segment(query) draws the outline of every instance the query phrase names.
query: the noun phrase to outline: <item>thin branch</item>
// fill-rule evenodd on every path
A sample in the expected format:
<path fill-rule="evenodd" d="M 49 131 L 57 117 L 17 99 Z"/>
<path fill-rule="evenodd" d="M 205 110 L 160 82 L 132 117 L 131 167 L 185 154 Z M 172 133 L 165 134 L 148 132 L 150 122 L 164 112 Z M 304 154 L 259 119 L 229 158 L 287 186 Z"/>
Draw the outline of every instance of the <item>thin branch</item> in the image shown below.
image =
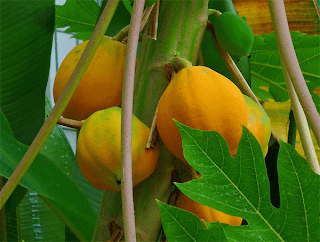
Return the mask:
<path fill-rule="evenodd" d="M 124 41 L 128 36 L 129 31 L 130 27 L 130 24 L 120 30 L 112 39 L 118 41 Z M 144 10 L 142 19 L 141 23 L 140 32 L 142 32 L 145 27 L 147 21 L 153 9 L 154 4 L 153 6 L 150 6 L 145 9 Z"/>
<path fill-rule="evenodd" d="M 291 101 L 293 112 L 296 122 L 300 137 L 303 148 L 306 158 L 311 167 L 316 174 L 320 175 L 320 168 L 319 164 L 312 139 L 309 128 L 307 120 L 304 112 L 298 98 L 294 88 L 291 82 L 289 74 L 285 65 L 283 68 L 289 96 Z M 283 56 L 280 50 L 281 62 L 283 58 Z"/>
<path fill-rule="evenodd" d="M 284 5 L 283 0 L 268 0 L 269 7 L 274 29 L 278 47 L 279 50 L 282 54 L 282 66 L 286 66 L 289 76 L 298 97 L 302 107 L 305 113 L 312 130 L 319 145 L 320 145 L 320 117 L 307 86 L 300 68 L 295 52 L 290 33 Z"/>
<path fill-rule="evenodd" d="M 57 102 L 27 151 L 17 167 L 0 192 L 0 209 L 2 208 L 33 162 L 59 119 L 75 91 L 91 60 L 95 52 L 98 47 L 103 36 L 107 29 L 120 0 L 109 0 L 101 16 L 89 41 L 76 67 Z"/>
<path fill-rule="evenodd" d="M 121 188 L 122 206 L 125 241 L 135 242 L 136 240 L 135 224 L 134 213 L 133 194 L 132 171 L 132 120 L 133 98 L 134 82 L 136 58 L 139 36 L 145 0 L 135 1 L 134 2 L 128 37 L 127 49 L 125 63 L 124 71 L 122 105 L 121 130 L 121 157 L 122 179 Z"/>

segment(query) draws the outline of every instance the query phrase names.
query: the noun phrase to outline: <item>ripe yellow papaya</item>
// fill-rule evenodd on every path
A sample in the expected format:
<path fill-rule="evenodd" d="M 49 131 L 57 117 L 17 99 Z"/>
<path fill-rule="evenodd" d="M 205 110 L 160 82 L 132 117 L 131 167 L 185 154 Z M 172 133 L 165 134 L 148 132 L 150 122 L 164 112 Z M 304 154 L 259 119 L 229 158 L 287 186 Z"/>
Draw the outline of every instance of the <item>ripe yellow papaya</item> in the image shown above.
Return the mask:
<path fill-rule="evenodd" d="M 248 123 L 246 127 L 247 127 L 249 131 L 253 134 L 259 143 L 263 152 L 264 157 L 265 157 L 268 151 L 268 144 L 270 139 L 271 133 L 271 125 L 270 120 L 268 116 L 264 110 L 253 100 L 249 97 L 245 95 L 243 95 L 247 105 L 248 109 Z"/>
<path fill-rule="evenodd" d="M 222 75 L 204 66 L 193 66 L 182 69 L 173 78 L 161 97 L 159 103 L 157 119 L 157 128 L 161 139 L 167 148 L 177 157 L 187 164 L 184 158 L 180 133 L 173 120 L 174 119 L 192 128 L 209 131 L 216 131 L 220 133 L 227 142 L 231 155 L 235 156 L 242 133 L 242 125 L 247 125 L 248 119 L 248 114 L 246 102 L 241 92 L 234 83 Z"/>
<path fill-rule="evenodd" d="M 110 108 L 98 111 L 91 115 L 85 122 L 80 131 L 77 143 L 77 157 L 79 168 L 86 179 L 95 187 L 99 189 L 106 190 L 121 191 L 121 185 L 122 176 L 121 167 L 121 108 L 117 107 Z M 155 168 L 158 160 L 159 152 L 159 147 L 148 149 L 145 148 L 151 130 L 134 115 L 132 118 L 132 171 L 133 187 L 151 175 Z"/>
<path fill-rule="evenodd" d="M 63 117 L 78 120 L 83 120 L 87 118 L 96 111 L 108 108 L 109 107 L 121 105 L 122 91 L 122 84 L 124 68 L 126 48 L 126 44 L 115 41 L 106 36 L 104 36 L 81 81 L 70 101 L 63 114 Z M 53 92 L 55 103 L 57 101 L 77 64 L 88 42 L 88 40 L 76 46 L 68 55 L 67 55 L 59 68 L 55 78 Z"/>
<path fill-rule="evenodd" d="M 226 214 L 208 206 L 204 205 L 201 204 L 193 200 L 185 195 L 181 192 L 180 192 L 177 199 L 175 206 L 190 212 L 194 214 L 201 219 L 202 219 L 207 222 L 215 222 L 219 221 L 221 223 L 225 223 L 231 225 L 241 225 L 242 221 L 242 218 L 237 217 L 229 215 Z M 191 179 L 188 178 L 183 181 L 187 181 Z"/>

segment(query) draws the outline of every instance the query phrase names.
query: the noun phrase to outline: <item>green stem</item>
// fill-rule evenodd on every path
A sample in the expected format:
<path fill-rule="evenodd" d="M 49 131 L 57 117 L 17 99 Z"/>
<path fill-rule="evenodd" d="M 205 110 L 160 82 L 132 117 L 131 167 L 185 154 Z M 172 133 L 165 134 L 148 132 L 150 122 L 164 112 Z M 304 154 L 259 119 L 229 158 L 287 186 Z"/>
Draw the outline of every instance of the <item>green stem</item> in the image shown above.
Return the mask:
<path fill-rule="evenodd" d="M 288 143 L 292 145 L 294 147 L 295 147 L 296 139 L 296 124 L 293 112 L 293 111 L 291 108 L 289 115 L 289 122 L 288 139 Z"/>
<path fill-rule="evenodd" d="M 132 170 L 132 120 L 133 98 L 134 82 L 136 58 L 141 23 L 145 0 L 134 1 L 128 37 L 127 49 L 125 62 L 123 84 L 122 105 L 121 128 L 121 159 L 122 181 L 121 185 L 122 205 L 124 232 L 125 241 L 135 242 L 136 240 L 135 220 L 134 216 L 133 193 Z"/>
<path fill-rule="evenodd" d="M 209 15 L 207 16 L 214 15 L 216 17 L 222 14 L 219 10 L 213 9 L 208 9 L 207 14 Z"/>
<path fill-rule="evenodd" d="M 0 209 L 1 209 L 23 177 L 40 151 L 67 105 L 76 89 L 90 62 L 95 52 L 99 45 L 102 38 L 108 27 L 111 20 L 120 0 L 109 0 L 85 49 L 67 84 L 57 102 L 35 138 L 29 148 L 11 176 L 0 192 Z"/>
<path fill-rule="evenodd" d="M 180 57 L 174 57 L 173 59 L 172 57 L 171 63 L 172 65 L 178 72 L 183 69 L 187 67 L 191 67 L 192 65 L 192 63 L 188 60 L 184 58 Z"/>

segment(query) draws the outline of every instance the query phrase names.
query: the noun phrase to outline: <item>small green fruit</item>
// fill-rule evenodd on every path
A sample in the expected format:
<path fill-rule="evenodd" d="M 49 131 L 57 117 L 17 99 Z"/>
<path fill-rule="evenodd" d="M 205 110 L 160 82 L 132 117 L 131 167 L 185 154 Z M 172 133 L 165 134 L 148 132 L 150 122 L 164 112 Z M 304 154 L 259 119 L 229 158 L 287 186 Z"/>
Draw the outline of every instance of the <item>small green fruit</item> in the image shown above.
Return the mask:
<path fill-rule="evenodd" d="M 228 53 L 232 56 L 237 58 L 243 56 L 248 56 L 252 48 L 254 40 L 254 36 L 251 28 L 244 19 L 233 13 L 229 12 L 224 12 L 215 19 L 214 26 L 215 32 L 217 40 L 220 46 Z"/>

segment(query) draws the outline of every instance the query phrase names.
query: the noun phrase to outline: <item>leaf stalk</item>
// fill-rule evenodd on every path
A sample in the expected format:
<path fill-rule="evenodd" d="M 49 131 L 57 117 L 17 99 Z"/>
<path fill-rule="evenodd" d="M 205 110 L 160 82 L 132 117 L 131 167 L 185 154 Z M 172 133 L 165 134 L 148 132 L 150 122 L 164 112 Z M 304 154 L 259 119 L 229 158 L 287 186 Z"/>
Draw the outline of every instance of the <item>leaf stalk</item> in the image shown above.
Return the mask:
<path fill-rule="evenodd" d="M 138 47 L 139 36 L 145 0 L 134 1 L 128 39 L 126 55 L 124 71 L 122 105 L 121 128 L 121 159 L 122 177 L 121 190 L 124 233 L 125 241 L 136 242 L 136 234 L 134 213 L 133 194 L 132 171 L 132 123 L 133 101 L 134 85 L 135 69 L 137 49 Z"/>
<path fill-rule="evenodd" d="M 278 48 L 282 57 L 281 59 L 283 68 L 285 66 L 295 91 L 303 109 L 305 113 L 307 119 L 312 129 L 318 144 L 320 145 L 320 117 L 307 86 L 300 68 L 295 52 L 290 33 L 284 5 L 284 2 L 280 0 L 268 0 L 269 7 L 274 30 L 275 30 L 275 35 L 277 40 Z"/>

